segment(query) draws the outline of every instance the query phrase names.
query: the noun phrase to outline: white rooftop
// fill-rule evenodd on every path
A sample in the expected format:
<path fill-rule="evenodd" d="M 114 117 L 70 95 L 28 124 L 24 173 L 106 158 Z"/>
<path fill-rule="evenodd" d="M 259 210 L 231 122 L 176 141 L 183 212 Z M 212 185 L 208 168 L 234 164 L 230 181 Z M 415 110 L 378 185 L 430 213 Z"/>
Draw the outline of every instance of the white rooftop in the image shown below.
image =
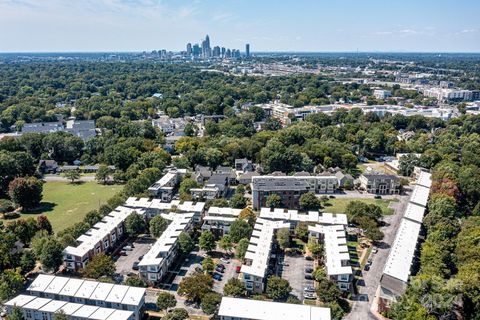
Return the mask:
<path fill-rule="evenodd" d="M 426 207 L 428 200 L 430 190 L 428 187 L 424 187 L 419 185 L 416 185 L 413 190 L 410 198 L 410 202 Z"/>
<path fill-rule="evenodd" d="M 93 250 L 96 244 L 97 244 L 121 225 L 126 218 L 134 211 L 134 209 L 120 206 L 106 216 L 99 222 L 97 223 L 90 229 L 76 240 L 81 243 L 76 247 L 69 246 L 64 250 L 64 254 L 70 254 L 76 256 L 82 257 L 86 255 L 89 251 Z"/>
<path fill-rule="evenodd" d="M 343 265 L 350 260 L 350 257 L 348 251 L 345 228 L 341 225 L 335 225 L 331 226 L 323 226 L 324 241 L 324 245 L 326 257 L 326 270 L 328 275 L 352 274 L 352 269 L 350 265 Z"/>
<path fill-rule="evenodd" d="M 406 208 L 405 215 L 404 213 L 404 218 L 408 218 L 409 219 L 415 221 L 419 223 L 422 223 L 424 215 L 426 208 L 422 206 L 409 202 Z"/>
<path fill-rule="evenodd" d="M 5 305 L 9 306 L 13 306 L 15 305 L 19 307 L 22 307 L 28 303 L 38 297 L 34 296 L 26 295 L 19 295 L 14 298 L 6 302 Z"/>
<path fill-rule="evenodd" d="M 153 191 L 157 191 L 162 188 L 172 183 L 172 181 L 177 179 L 177 172 L 172 170 L 168 172 L 164 175 L 155 183 L 150 187 L 147 189 Z"/>
<path fill-rule="evenodd" d="M 56 300 L 51 300 L 50 302 L 43 306 L 40 310 L 41 311 L 54 313 L 66 304 L 69 302 Z"/>
<path fill-rule="evenodd" d="M 245 255 L 245 258 L 251 261 L 251 265 L 242 264 L 241 268 L 241 272 L 260 277 L 264 277 L 267 269 L 268 265 L 273 237 L 276 229 L 286 228 L 290 228 L 290 223 L 282 221 L 272 221 L 260 218 L 257 218 L 247 251 Z"/>
<path fill-rule="evenodd" d="M 338 224 L 347 225 L 347 218 L 346 214 L 322 213 L 321 214 L 317 211 L 310 211 L 306 214 L 299 214 L 297 210 L 288 209 L 280 208 L 272 208 L 260 208 L 260 217 L 265 219 L 276 220 L 283 220 L 303 222 L 314 223 L 329 225 L 334 224 Z"/>
<path fill-rule="evenodd" d="M 130 197 L 126 201 L 124 205 L 128 207 L 135 208 L 149 209 L 161 211 L 170 211 L 174 205 L 179 211 L 185 212 L 190 212 L 199 213 L 203 212 L 205 204 L 204 202 L 198 202 L 186 201 L 182 203 L 178 200 L 173 200 L 169 203 L 163 202 L 159 199 L 141 198 Z"/>
<path fill-rule="evenodd" d="M 157 240 L 150 250 L 144 256 L 140 262 L 139 266 L 159 265 L 162 263 L 163 257 L 167 255 L 162 253 L 168 253 L 176 242 L 179 236 L 186 228 L 191 222 L 193 217 L 194 217 L 194 213 L 186 213 L 184 214 L 177 214 L 174 216 L 172 221 L 167 228 Z"/>
<path fill-rule="evenodd" d="M 220 316 L 231 317 L 234 319 L 271 320 L 331 320 L 331 313 L 330 308 L 315 307 L 306 305 L 284 303 L 237 298 L 223 297 L 220 306 L 218 314 Z"/>
<path fill-rule="evenodd" d="M 237 209 L 226 207 L 210 207 L 207 213 L 207 216 L 225 216 L 238 217 L 240 214 L 242 210 L 243 209 Z"/>
<path fill-rule="evenodd" d="M 119 303 L 136 306 L 140 304 L 145 294 L 146 290 L 145 288 L 133 287 L 100 282 L 62 277 L 51 275 L 46 275 L 42 274 L 37 277 L 27 289 L 27 291 L 34 292 L 49 292 L 62 295 L 99 301 L 105 301 Z M 55 288 L 54 290 L 49 288 Z"/>
<path fill-rule="evenodd" d="M 417 179 L 416 184 L 419 185 L 429 188 L 431 187 L 432 182 L 431 177 L 431 173 L 425 172 L 426 171 L 421 171 L 418 178 Z"/>
<path fill-rule="evenodd" d="M 386 262 L 383 273 L 400 280 L 406 283 L 410 274 L 410 270 L 416 247 L 418 237 L 420 230 L 421 224 L 407 219 L 402 219 L 395 239 Z"/>

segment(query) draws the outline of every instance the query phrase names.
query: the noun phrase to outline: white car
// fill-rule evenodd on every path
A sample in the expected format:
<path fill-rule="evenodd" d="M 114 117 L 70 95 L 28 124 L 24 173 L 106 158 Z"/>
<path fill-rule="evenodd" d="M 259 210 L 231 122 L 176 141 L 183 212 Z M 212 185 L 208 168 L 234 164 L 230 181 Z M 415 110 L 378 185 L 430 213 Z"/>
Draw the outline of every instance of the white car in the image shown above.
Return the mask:
<path fill-rule="evenodd" d="M 230 262 L 228 259 L 224 258 L 220 258 L 220 261 L 226 264 L 229 264 Z"/>

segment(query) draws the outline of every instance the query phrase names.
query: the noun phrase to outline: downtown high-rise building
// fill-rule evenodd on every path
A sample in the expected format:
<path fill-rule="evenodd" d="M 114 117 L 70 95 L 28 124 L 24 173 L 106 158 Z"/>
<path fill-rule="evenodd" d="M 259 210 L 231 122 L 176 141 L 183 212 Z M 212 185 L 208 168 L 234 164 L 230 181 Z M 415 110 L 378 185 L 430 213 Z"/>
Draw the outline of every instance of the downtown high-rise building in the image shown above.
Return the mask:
<path fill-rule="evenodd" d="M 186 52 L 188 56 L 191 56 L 192 54 L 192 44 L 190 43 L 188 43 L 186 48 Z"/>
<path fill-rule="evenodd" d="M 250 44 L 246 44 L 245 49 L 246 57 L 249 58 L 250 56 Z"/>

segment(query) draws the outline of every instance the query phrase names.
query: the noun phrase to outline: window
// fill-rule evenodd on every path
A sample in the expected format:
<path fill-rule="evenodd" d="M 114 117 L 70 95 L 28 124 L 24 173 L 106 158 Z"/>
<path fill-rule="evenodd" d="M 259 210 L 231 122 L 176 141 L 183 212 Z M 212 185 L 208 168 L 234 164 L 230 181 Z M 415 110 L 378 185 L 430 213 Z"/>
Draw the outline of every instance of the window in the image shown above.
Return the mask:
<path fill-rule="evenodd" d="M 26 317 L 27 319 L 31 319 L 32 317 L 31 310 L 26 310 Z"/>

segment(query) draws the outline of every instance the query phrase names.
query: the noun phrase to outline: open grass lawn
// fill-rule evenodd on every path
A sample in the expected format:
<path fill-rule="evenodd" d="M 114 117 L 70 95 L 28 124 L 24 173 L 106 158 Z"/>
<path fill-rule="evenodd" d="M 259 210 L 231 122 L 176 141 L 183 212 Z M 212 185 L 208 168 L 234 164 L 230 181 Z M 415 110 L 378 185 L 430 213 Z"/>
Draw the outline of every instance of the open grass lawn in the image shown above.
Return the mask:
<path fill-rule="evenodd" d="M 332 213 L 344 213 L 347 206 L 351 201 L 360 201 L 369 204 L 375 204 L 381 207 L 384 214 L 387 215 L 393 214 L 394 210 L 388 207 L 391 201 L 397 202 L 397 199 L 378 199 L 356 198 L 351 198 L 337 197 L 339 198 L 329 199 L 326 205 L 322 211 Z"/>
<path fill-rule="evenodd" d="M 43 189 L 43 197 L 41 207 L 32 213 L 22 213 L 21 217 L 35 217 L 40 214 L 46 215 L 51 223 L 55 232 L 60 231 L 78 222 L 82 221 L 84 217 L 89 211 L 97 209 L 116 193 L 121 190 L 123 186 L 119 185 L 102 185 L 95 182 L 87 182 L 76 184 L 72 184 L 67 182 L 49 181 L 44 184 Z"/>

